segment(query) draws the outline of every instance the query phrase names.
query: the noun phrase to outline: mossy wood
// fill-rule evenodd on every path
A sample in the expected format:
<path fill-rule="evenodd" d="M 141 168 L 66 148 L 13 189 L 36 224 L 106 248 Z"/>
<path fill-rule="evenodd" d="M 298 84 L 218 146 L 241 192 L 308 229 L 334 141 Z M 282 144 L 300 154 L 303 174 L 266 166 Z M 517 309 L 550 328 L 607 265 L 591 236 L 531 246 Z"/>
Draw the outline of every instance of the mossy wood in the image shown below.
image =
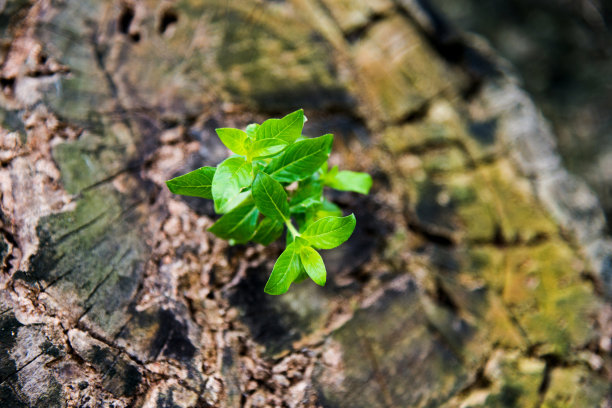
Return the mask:
<path fill-rule="evenodd" d="M 547 125 L 502 60 L 457 35 L 413 0 L 305 1 L 97 1 L 30 2 L 11 0 L 1 3 L 0 190 L 1 194 L 0 407 L 271 407 L 594 407 L 612 403 L 610 386 L 612 326 L 610 252 L 600 208 L 581 182 L 563 171 Z M 332 164 L 375 176 L 370 196 L 334 192 L 334 202 L 357 218 L 357 228 L 349 242 L 323 254 L 328 273 L 326 286 L 296 284 L 286 296 L 272 297 L 262 291 L 280 246 L 230 245 L 207 232 L 215 217 L 210 200 L 171 195 L 163 181 L 203 166 L 215 166 L 228 155 L 213 129 L 236 128 L 305 107 L 307 134 L 335 133 Z M 320 210 L 333 213 L 338 209 L 326 201 Z"/>

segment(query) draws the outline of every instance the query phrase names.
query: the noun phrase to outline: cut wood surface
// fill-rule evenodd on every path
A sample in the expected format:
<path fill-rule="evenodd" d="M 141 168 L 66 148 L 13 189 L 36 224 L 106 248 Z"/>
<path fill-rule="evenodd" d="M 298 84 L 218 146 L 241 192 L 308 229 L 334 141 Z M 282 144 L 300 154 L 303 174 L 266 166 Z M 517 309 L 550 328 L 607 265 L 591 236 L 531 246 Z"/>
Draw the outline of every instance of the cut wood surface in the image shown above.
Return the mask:
<path fill-rule="evenodd" d="M 602 210 L 584 183 L 563 170 L 549 127 L 506 63 L 478 39 L 460 36 L 414 0 L 174 1 L 10 0 L 0 3 L 0 195 L 0 407 L 599 407 L 612 406 L 612 258 Z M 202 166 L 216 166 L 228 153 L 213 131 L 219 127 L 239 127 L 302 108 L 306 110 L 308 135 L 335 134 L 332 162 L 344 169 L 369 172 L 375 180 L 370 196 L 334 192 L 333 200 L 358 219 L 354 236 L 342 246 L 323 253 L 329 276 L 325 288 L 304 281 L 282 296 L 268 296 L 262 291 L 281 246 L 231 245 L 207 232 L 216 217 L 210 200 L 173 196 L 163 181 Z"/>

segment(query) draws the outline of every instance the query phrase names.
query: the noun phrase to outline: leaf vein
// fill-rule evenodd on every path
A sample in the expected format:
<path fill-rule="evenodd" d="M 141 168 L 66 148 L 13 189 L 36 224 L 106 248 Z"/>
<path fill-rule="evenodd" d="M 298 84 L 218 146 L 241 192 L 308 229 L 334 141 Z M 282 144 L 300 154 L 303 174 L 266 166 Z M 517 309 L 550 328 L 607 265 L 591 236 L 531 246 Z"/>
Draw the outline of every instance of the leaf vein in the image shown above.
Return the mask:
<path fill-rule="evenodd" d="M 282 219 L 286 221 L 286 219 L 285 215 L 281 210 L 276 204 L 276 203 L 266 187 L 265 183 L 262 182 L 262 186 L 265 191 L 266 195 L 267 195 L 274 206 L 281 216 Z"/>
<path fill-rule="evenodd" d="M 228 234 L 230 234 L 237 230 L 240 226 L 244 224 L 244 223 L 249 217 L 256 209 L 256 207 L 253 207 L 241 220 L 240 222 L 236 224 L 233 228 L 228 231 Z"/>
<path fill-rule="evenodd" d="M 291 254 L 291 257 L 288 263 L 288 267 L 286 268 L 282 274 L 281 278 L 278 279 L 274 285 L 269 288 L 271 290 L 275 288 L 281 284 L 281 282 L 285 280 L 294 261 L 297 252 L 293 246 Z"/>
<path fill-rule="evenodd" d="M 292 165 L 294 165 L 312 157 L 320 153 L 320 150 L 317 150 L 312 153 L 308 154 L 307 156 L 303 156 L 300 158 L 294 161 L 292 161 L 272 172 L 270 175 L 274 175 Z"/>

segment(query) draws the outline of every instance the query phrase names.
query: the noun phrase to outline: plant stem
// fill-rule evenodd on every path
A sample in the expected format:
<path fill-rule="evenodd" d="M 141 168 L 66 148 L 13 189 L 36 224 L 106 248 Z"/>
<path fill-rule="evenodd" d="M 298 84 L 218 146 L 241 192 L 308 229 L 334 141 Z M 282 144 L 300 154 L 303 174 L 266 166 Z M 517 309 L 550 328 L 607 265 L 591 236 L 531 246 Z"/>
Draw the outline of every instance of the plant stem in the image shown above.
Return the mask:
<path fill-rule="evenodd" d="M 299 237 L 301 235 L 295 228 L 292 223 L 290 219 L 286 219 L 285 222 L 289 230 L 294 238 L 297 237 Z"/>

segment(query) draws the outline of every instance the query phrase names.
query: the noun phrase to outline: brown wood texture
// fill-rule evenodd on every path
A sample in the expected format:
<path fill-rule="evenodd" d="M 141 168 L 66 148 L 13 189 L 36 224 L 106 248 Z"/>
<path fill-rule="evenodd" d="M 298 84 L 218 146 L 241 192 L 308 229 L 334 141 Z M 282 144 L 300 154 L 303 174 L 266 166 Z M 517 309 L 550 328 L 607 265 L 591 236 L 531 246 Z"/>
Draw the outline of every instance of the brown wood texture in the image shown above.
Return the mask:
<path fill-rule="evenodd" d="M 550 129 L 512 72 L 479 38 L 460 36 L 415 0 L 174 1 L 0 1 L 0 87 L 0 224 L 0 407 L 580 407 L 611 406 L 612 288 L 611 246 L 597 201 L 581 181 L 563 170 Z M 323 255 L 330 275 L 324 289 L 305 281 L 278 297 L 265 295 L 262 288 L 282 246 L 230 245 L 207 232 L 215 217 L 210 201 L 170 195 L 163 181 L 203 165 L 215 165 L 228 154 L 213 132 L 216 127 L 242 127 L 304 107 L 308 135 L 336 134 L 331 161 L 345 169 L 372 173 L 375 187 L 369 196 L 335 192 L 332 199 L 358 219 L 355 235 L 344 245 Z"/>

